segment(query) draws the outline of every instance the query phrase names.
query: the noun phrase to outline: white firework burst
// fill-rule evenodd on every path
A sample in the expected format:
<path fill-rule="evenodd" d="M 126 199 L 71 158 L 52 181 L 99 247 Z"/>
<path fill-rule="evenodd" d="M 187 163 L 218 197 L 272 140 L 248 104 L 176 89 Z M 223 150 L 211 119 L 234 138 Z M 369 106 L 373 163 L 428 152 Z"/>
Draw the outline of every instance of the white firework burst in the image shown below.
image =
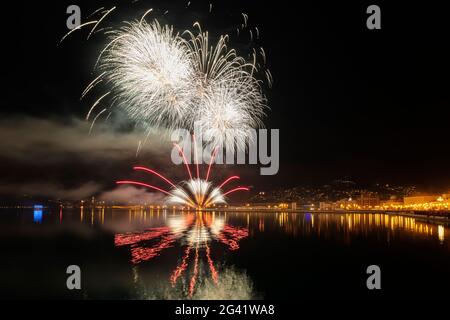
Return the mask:
<path fill-rule="evenodd" d="M 226 204 L 226 196 L 238 191 L 249 191 L 249 188 L 240 186 L 223 193 L 222 188 L 227 184 L 234 180 L 239 179 L 239 176 L 231 176 L 228 178 L 218 186 L 214 186 L 208 179 L 209 175 L 209 168 L 206 178 L 200 178 L 200 174 L 196 178 L 192 178 L 189 167 L 186 163 L 187 172 L 189 173 L 190 179 L 177 185 L 156 171 L 145 167 L 140 166 L 134 167 L 134 170 L 146 172 L 147 173 L 158 177 L 172 187 L 169 191 L 156 186 L 137 181 L 126 180 L 116 181 L 117 184 L 121 184 L 134 185 L 147 188 L 161 192 L 167 195 L 166 200 L 167 203 L 173 205 L 179 205 L 199 210 L 210 207 L 217 204 Z"/>
<path fill-rule="evenodd" d="M 232 148 L 236 146 L 243 150 L 251 138 L 251 129 L 262 126 L 262 119 L 266 105 L 266 101 L 259 84 L 253 74 L 256 65 L 248 63 L 241 57 L 237 55 L 235 49 L 227 50 L 227 36 L 221 36 L 216 45 L 209 47 L 209 32 L 203 32 L 198 24 L 194 24 L 200 29 L 197 35 L 189 31 L 184 31 L 190 37 L 186 42 L 191 54 L 193 63 L 201 85 L 201 90 L 197 90 L 198 94 L 198 108 L 195 109 L 196 113 L 192 119 L 204 135 L 206 141 L 213 141 L 213 146 L 221 146 L 225 148 Z"/>
<path fill-rule="evenodd" d="M 207 94 L 202 101 L 202 106 L 197 110 L 198 114 L 196 122 L 196 126 L 201 130 L 204 140 L 212 143 L 210 144 L 215 147 L 227 148 L 227 149 L 235 147 L 243 151 L 252 138 L 252 129 L 259 126 L 258 117 L 253 115 L 253 111 L 246 100 L 246 96 L 239 93 L 237 87 L 223 85 L 219 85 L 215 88 L 213 88 L 211 94 Z"/>
<path fill-rule="evenodd" d="M 177 205 L 186 205 L 193 208 L 206 208 L 212 205 L 217 204 L 221 204 L 226 203 L 225 199 L 221 191 L 218 187 L 213 188 L 211 182 L 201 179 L 195 179 L 195 178 L 185 182 L 180 186 L 175 187 L 169 192 L 170 194 L 167 198 L 167 203 Z"/>
<path fill-rule="evenodd" d="M 206 140 L 224 148 L 245 148 L 252 136 L 252 129 L 262 127 L 262 119 L 267 105 L 259 82 L 255 77 L 256 71 L 256 50 L 253 55 L 253 61 L 249 63 L 232 49 L 227 48 L 228 36 L 221 36 L 215 45 L 210 45 L 208 32 L 203 31 L 198 23 L 193 24 L 196 32 L 186 30 L 182 35 L 175 33 L 172 26 L 159 24 L 157 20 L 147 24 L 144 17 L 152 10 L 148 10 L 140 20 L 128 22 L 118 29 L 105 32 L 110 40 L 97 59 L 99 74 L 82 93 L 82 97 L 86 96 L 92 89 L 101 83 L 106 84 L 108 89 L 94 102 L 87 115 L 87 120 L 96 108 L 103 105 L 102 111 L 94 116 L 93 124 L 101 114 L 110 114 L 104 105 L 108 100 L 110 106 L 121 109 L 135 122 L 144 126 L 148 132 L 153 129 L 169 129 L 185 128 L 192 132 L 197 126 L 206 136 Z M 112 9 L 101 18 L 97 20 L 90 34 Z"/>
<path fill-rule="evenodd" d="M 127 24 L 118 30 L 110 33 L 110 41 L 99 58 L 99 69 L 103 74 L 102 79 L 111 86 L 111 92 L 115 105 L 126 111 L 130 118 L 151 127 L 177 128 L 183 125 L 183 120 L 188 119 L 193 100 L 192 81 L 194 77 L 194 71 L 188 50 L 179 36 L 173 32 L 173 28 L 166 25 L 162 26 L 156 21 L 149 23 L 136 21 Z"/>

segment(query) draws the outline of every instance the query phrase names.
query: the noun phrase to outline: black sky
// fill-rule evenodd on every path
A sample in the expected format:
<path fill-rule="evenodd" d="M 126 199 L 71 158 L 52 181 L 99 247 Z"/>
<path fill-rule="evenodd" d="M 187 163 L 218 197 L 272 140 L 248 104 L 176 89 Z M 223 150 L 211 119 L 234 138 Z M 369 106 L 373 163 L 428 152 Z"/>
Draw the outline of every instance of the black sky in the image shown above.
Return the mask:
<path fill-rule="evenodd" d="M 119 6 L 113 20 L 119 21 L 138 17 L 148 8 L 169 10 L 166 20 L 182 30 L 198 19 L 213 35 L 229 32 L 242 22 L 241 11 L 249 14 L 249 24 L 260 28 L 261 40 L 257 43 L 265 48 L 269 67 L 274 77 L 274 89 L 265 89 L 271 109 L 265 122 L 267 128 L 280 128 L 281 141 L 281 165 L 279 174 L 274 177 L 245 177 L 266 187 L 322 183 L 345 177 L 364 183 L 382 182 L 394 184 L 416 184 L 422 187 L 450 188 L 449 90 L 449 37 L 448 14 L 438 1 L 414 5 L 408 1 L 327 1 L 271 1 L 241 0 L 213 1 L 213 13 L 208 15 L 208 1 L 192 1 L 190 9 L 185 9 L 187 1 L 121 1 L 65 1 L 24 1 L 3 11 L 3 74 L 4 80 L 0 114 L 3 119 L 29 117 L 66 119 L 83 116 L 90 105 L 79 101 L 80 92 L 92 78 L 91 71 L 97 54 L 104 44 L 103 37 L 95 37 L 89 42 L 84 41 L 87 32 L 76 33 L 58 48 L 57 44 L 66 31 L 66 9 L 69 4 L 80 5 L 84 17 L 100 6 Z M 366 7 L 371 4 L 379 4 L 382 14 L 382 30 L 366 29 Z M 6 155 L 9 150 L 1 150 L 0 164 L 9 182 L 23 177 Z M 71 161 L 69 170 L 82 173 L 63 177 L 70 183 L 77 182 L 81 175 L 89 174 L 88 169 Z M 232 39 L 231 43 L 242 54 L 248 53 L 247 39 Z"/>

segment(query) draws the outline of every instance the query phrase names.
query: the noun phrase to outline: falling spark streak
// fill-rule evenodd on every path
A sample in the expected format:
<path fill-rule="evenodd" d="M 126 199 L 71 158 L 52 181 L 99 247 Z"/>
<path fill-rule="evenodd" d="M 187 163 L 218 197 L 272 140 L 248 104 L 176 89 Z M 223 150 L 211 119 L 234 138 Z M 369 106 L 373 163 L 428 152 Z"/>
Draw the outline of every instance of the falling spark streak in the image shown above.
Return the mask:
<path fill-rule="evenodd" d="M 80 100 L 83 99 L 86 94 L 94 87 L 103 80 L 100 78 L 103 77 L 105 73 L 104 71 L 102 74 L 101 74 L 92 81 L 89 84 L 82 93 Z"/>
<path fill-rule="evenodd" d="M 137 157 L 141 149 L 142 142 L 143 141 L 139 140 L 137 149 L 136 153 L 136 157 Z"/>
<path fill-rule="evenodd" d="M 117 41 L 126 36 L 124 35 L 117 37 L 108 43 L 105 47 L 100 53 L 98 57 L 94 66 L 94 69 L 96 69 L 101 59 L 101 58 L 105 52 L 109 49 L 109 47 Z"/>
<path fill-rule="evenodd" d="M 244 26 L 247 27 L 248 15 L 244 13 L 242 13 L 242 15 L 244 19 Z"/>
<path fill-rule="evenodd" d="M 200 179 L 199 170 L 199 165 L 197 155 L 197 145 L 195 135 L 192 135 L 193 142 L 194 148 L 194 156 L 196 165 L 197 179 Z"/>
<path fill-rule="evenodd" d="M 143 144 L 144 146 L 149 138 L 151 131 L 149 130 L 147 130 L 147 133 L 144 140 Z"/>
<path fill-rule="evenodd" d="M 208 166 L 207 174 L 205 180 L 208 181 L 210 174 L 212 163 L 213 163 L 218 150 L 218 149 L 219 148 L 215 147 L 211 157 L 210 162 Z"/>
<path fill-rule="evenodd" d="M 262 46 L 261 48 L 260 46 L 260 51 L 261 55 L 263 58 L 263 63 L 266 64 L 266 56 L 265 51 Z"/>
<path fill-rule="evenodd" d="M 87 16 L 87 20 L 88 19 L 93 16 L 100 11 L 106 8 L 103 7 L 101 7 L 97 9 Z"/>
<path fill-rule="evenodd" d="M 224 193 L 223 196 L 225 196 L 232 193 L 239 191 L 249 191 L 249 188 L 245 187 L 240 187 L 230 190 L 229 191 Z"/>
<path fill-rule="evenodd" d="M 256 71 L 258 71 L 256 67 L 256 52 L 254 48 L 253 50 L 253 60 L 251 74 L 253 77 L 253 72 Z"/>
<path fill-rule="evenodd" d="M 171 194 L 167 191 L 159 188 L 155 186 L 139 182 L 135 181 L 117 181 L 116 184 L 128 184 L 142 186 L 159 191 L 168 195 L 170 195 Z"/>
<path fill-rule="evenodd" d="M 88 113 L 86 117 L 86 120 L 89 120 L 90 115 L 94 108 L 100 103 L 102 99 L 106 97 L 106 96 L 110 94 L 110 92 L 108 92 L 102 96 L 93 104 Z"/>
<path fill-rule="evenodd" d="M 143 15 L 140 20 L 140 21 L 141 26 L 144 20 L 147 15 L 148 14 L 152 12 L 153 11 L 152 7 L 151 9 L 147 10 Z"/>
<path fill-rule="evenodd" d="M 218 188 L 220 189 L 229 182 L 236 179 L 240 179 L 240 177 L 238 176 L 232 176 L 230 177 L 223 182 Z"/>
<path fill-rule="evenodd" d="M 117 8 L 115 6 L 113 7 L 106 12 L 98 21 L 91 30 L 89 34 L 88 35 L 87 39 L 88 41 L 90 37 L 93 33 L 96 28 L 104 19 L 108 15 Z"/>
<path fill-rule="evenodd" d="M 114 28 L 110 27 L 105 27 L 103 28 L 98 29 L 92 34 L 95 34 L 103 32 L 105 34 Z"/>
<path fill-rule="evenodd" d="M 173 187 L 176 188 L 178 187 L 171 181 L 162 175 L 155 171 L 151 169 L 145 167 L 137 166 L 132 169 L 137 170 L 139 170 L 147 172 L 153 174 L 157 176 L 163 180 L 165 181 Z"/>
<path fill-rule="evenodd" d="M 178 144 L 174 143 L 174 145 L 178 150 L 181 154 L 182 155 L 183 161 L 185 165 L 190 178 L 192 181 L 192 175 L 188 164 L 184 153 L 182 149 Z"/>
<path fill-rule="evenodd" d="M 106 108 L 102 110 L 101 110 L 94 118 L 92 122 L 89 130 L 89 134 L 91 134 L 93 127 L 95 123 L 99 116 L 107 110 Z"/>
<path fill-rule="evenodd" d="M 59 44 L 63 42 L 65 39 L 66 38 L 75 31 L 78 30 L 79 30 L 85 26 L 92 24 L 95 24 L 99 21 L 95 20 L 92 20 L 94 21 L 91 21 L 81 24 L 73 29 L 71 30 L 63 36 L 59 43 Z"/>
<path fill-rule="evenodd" d="M 266 70 L 266 76 L 268 83 L 269 87 L 271 88 L 273 84 L 273 78 L 271 74 L 270 70 Z"/>

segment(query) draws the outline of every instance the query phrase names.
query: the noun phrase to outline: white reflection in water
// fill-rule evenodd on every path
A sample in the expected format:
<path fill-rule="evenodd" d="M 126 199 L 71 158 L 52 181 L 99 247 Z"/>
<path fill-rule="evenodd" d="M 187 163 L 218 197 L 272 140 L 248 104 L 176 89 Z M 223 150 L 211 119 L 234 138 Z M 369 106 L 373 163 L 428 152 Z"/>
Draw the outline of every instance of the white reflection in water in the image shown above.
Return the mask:
<path fill-rule="evenodd" d="M 439 225 L 438 228 L 438 237 L 442 244 L 444 241 L 444 237 L 445 229 L 443 225 Z"/>
<path fill-rule="evenodd" d="M 174 235 L 180 235 L 186 231 L 188 227 L 188 225 L 185 220 L 186 220 L 183 216 L 179 215 L 181 216 L 171 216 L 167 218 L 167 224 L 171 230 Z"/>
<path fill-rule="evenodd" d="M 182 299 L 205 300 L 244 300 L 259 299 L 253 288 L 253 283 L 246 273 L 238 271 L 234 268 L 225 268 L 220 270 L 220 277 L 217 283 L 205 275 L 199 276 L 196 289 L 193 295 L 186 296 L 187 283 L 182 283 L 174 288 L 167 284 L 160 283 L 159 286 L 151 285 L 142 281 L 139 284 L 140 287 L 137 299 L 147 299 L 151 300 L 158 299 L 162 299 L 177 300 Z"/>

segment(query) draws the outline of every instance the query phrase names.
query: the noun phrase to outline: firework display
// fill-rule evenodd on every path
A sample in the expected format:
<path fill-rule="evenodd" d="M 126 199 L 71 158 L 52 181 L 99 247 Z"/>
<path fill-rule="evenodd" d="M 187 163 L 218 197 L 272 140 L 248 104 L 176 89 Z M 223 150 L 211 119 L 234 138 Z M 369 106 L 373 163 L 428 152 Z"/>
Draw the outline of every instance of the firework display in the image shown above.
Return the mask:
<path fill-rule="evenodd" d="M 215 141 L 216 145 L 232 148 L 235 142 L 238 148 L 242 149 L 251 138 L 249 129 L 262 126 L 261 118 L 264 113 L 265 101 L 258 82 L 253 74 L 256 65 L 248 63 L 233 50 L 227 50 L 227 36 L 221 36 L 216 45 L 210 47 L 208 32 L 202 32 L 199 24 L 194 24 L 199 30 L 197 35 L 189 31 L 184 32 L 189 35 L 188 45 L 196 71 L 199 76 L 198 103 L 192 122 L 196 122 L 207 141 Z"/>
<path fill-rule="evenodd" d="M 230 182 L 239 179 L 239 176 L 232 176 L 228 178 L 217 187 L 213 186 L 212 182 L 208 181 L 212 162 L 208 167 L 206 178 L 201 178 L 200 173 L 197 166 L 197 177 L 193 178 L 188 164 L 185 161 L 187 172 L 189 175 L 189 180 L 184 181 L 177 185 L 167 178 L 154 170 L 141 166 L 137 166 L 132 169 L 145 172 L 156 176 L 171 186 L 171 190 L 166 190 L 159 187 L 141 182 L 128 180 L 123 180 L 115 182 L 118 184 L 134 185 L 151 189 L 166 194 L 166 203 L 199 210 L 219 204 L 226 204 L 226 196 L 238 191 L 249 191 L 249 188 L 240 186 L 229 190 L 223 193 L 222 188 Z M 185 157 L 182 149 L 179 150 L 185 160 Z"/>
<path fill-rule="evenodd" d="M 92 118 L 92 112 L 97 114 L 92 121 L 92 125 L 101 114 L 109 114 L 116 108 L 122 110 L 135 123 L 142 125 L 147 131 L 155 128 L 172 130 L 178 128 L 188 129 L 191 133 L 196 125 L 201 131 L 205 140 L 212 146 L 244 149 L 252 138 L 250 129 L 262 126 L 262 120 L 267 104 L 259 82 L 255 76 L 257 69 L 255 50 L 253 54 L 253 60 L 250 64 L 234 50 L 227 47 L 228 35 L 221 35 L 216 43 L 211 44 L 208 31 L 202 30 L 199 23 L 194 23 L 193 27 L 195 31 L 187 30 L 180 33 L 175 32 L 173 26 L 160 24 L 156 19 L 148 23 L 146 19 L 152 10 L 148 10 L 139 20 L 125 22 L 123 26 L 105 32 L 108 38 L 108 43 L 99 54 L 96 65 L 97 76 L 86 88 L 82 94 L 82 98 L 100 84 L 106 84 L 105 89 L 92 105 L 87 115 L 88 120 Z M 103 14 L 100 18 L 86 23 L 81 26 L 93 26 L 88 38 L 111 11 L 115 8 L 98 12 Z M 265 51 L 261 48 L 260 52 L 265 62 Z M 95 111 L 100 106 L 105 106 L 100 112 Z M 267 76 L 270 84 L 271 77 Z"/>

